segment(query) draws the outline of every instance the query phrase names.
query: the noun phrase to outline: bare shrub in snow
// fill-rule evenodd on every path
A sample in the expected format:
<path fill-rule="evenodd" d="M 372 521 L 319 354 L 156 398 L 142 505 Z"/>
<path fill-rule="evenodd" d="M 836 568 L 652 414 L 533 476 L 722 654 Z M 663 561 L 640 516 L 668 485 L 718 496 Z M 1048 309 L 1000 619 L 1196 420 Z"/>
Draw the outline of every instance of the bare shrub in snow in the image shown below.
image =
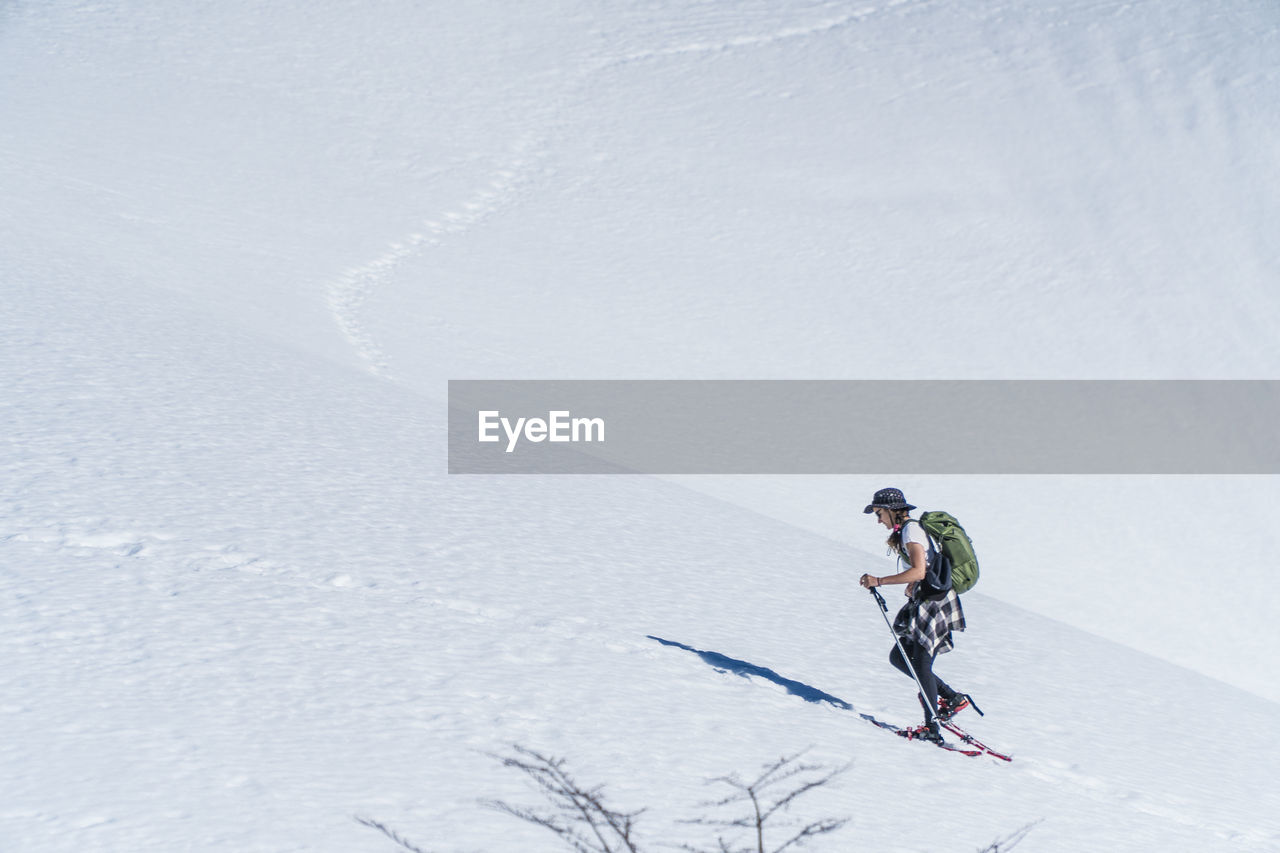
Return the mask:
<path fill-rule="evenodd" d="M 549 802 L 545 808 L 518 807 L 502 801 L 490 801 L 486 804 L 497 810 L 547 829 L 557 835 L 576 853 L 638 853 L 639 849 L 633 837 L 636 819 L 643 813 L 643 809 L 630 812 L 618 811 L 606 805 L 602 786 L 587 788 L 578 783 L 565 769 L 566 760 L 547 756 L 515 744 L 515 756 L 496 756 L 506 767 L 518 770 L 530 778 Z"/>
<path fill-rule="evenodd" d="M 815 837 L 834 832 L 848 823 L 848 818 L 823 818 L 805 823 L 782 817 L 801 796 L 826 785 L 846 770 L 848 766 L 832 769 L 821 765 L 801 763 L 803 753 L 782 758 L 764 767 L 763 773 L 748 783 L 735 774 L 711 780 L 734 790 L 722 799 L 703 804 L 720 811 L 730 807 L 739 812 L 736 816 L 724 818 L 700 818 L 689 823 L 731 831 L 736 837 L 730 841 L 720 834 L 714 853 L 779 853 Z M 704 848 L 683 844 L 680 849 L 697 853 L 703 853 Z M 785 840 L 776 843 L 780 831 Z"/>
<path fill-rule="evenodd" d="M 836 832 L 849 822 L 848 818 L 822 818 L 806 821 L 794 818 L 788 813 L 799 798 L 832 782 L 848 769 L 848 765 L 836 768 L 802 762 L 803 752 L 764 765 L 760 774 L 749 782 L 734 774 L 714 779 L 709 782 L 732 789 L 725 797 L 700 804 L 714 814 L 682 823 L 717 830 L 716 846 L 662 845 L 690 853 L 782 853 L 818 837 Z M 642 853 L 635 836 L 636 821 L 646 810 L 623 811 L 606 804 L 603 786 L 586 787 L 567 771 L 565 759 L 551 757 L 516 744 L 513 755 L 495 757 L 503 766 L 521 772 L 534 783 L 546 802 L 542 807 L 517 806 L 500 800 L 485 801 L 485 806 L 553 832 L 573 853 Z M 365 818 L 356 818 L 362 824 L 380 832 L 406 853 L 427 853 L 381 823 Z M 1037 821 L 986 847 L 978 853 L 1007 853 L 1025 838 Z"/>
<path fill-rule="evenodd" d="M 1006 853 L 1011 850 L 1026 837 L 1031 830 L 1042 821 L 1034 821 L 1002 839 L 998 839 L 990 845 L 978 853 Z"/>
<path fill-rule="evenodd" d="M 819 765 L 801 763 L 799 755 L 781 758 L 765 767 L 764 772 L 748 783 L 734 774 L 711 781 L 734 789 L 726 798 L 702 804 L 708 808 L 742 807 L 738 814 L 727 817 L 705 817 L 685 823 L 715 828 L 722 832 L 713 853 L 778 853 L 814 837 L 833 832 L 847 823 L 847 819 L 826 818 L 800 824 L 782 817 L 799 797 L 827 784 L 846 768 L 832 770 Z M 554 832 L 576 853 L 640 853 L 634 834 L 636 820 L 645 810 L 619 811 L 605 804 L 602 786 L 585 788 L 566 771 L 564 759 L 555 759 L 516 745 L 514 756 L 498 757 L 506 767 L 519 770 L 533 780 L 549 804 L 541 809 L 515 806 L 501 801 L 489 802 L 491 807 Z M 699 853 L 705 849 L 683 843 L 677 849 Z M 766 844 L 766 838 L 773 839 L 780 833 L 786 837 L 783 842 Z M 726 830 L 735 837 L 730 840 L 722 834 Z"/>

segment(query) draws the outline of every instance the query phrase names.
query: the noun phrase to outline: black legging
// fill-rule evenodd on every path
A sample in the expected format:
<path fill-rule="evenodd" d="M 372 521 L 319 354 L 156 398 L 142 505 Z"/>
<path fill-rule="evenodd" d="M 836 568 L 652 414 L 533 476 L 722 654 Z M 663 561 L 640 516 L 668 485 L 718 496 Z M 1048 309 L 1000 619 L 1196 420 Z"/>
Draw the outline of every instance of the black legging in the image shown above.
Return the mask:
<path fill-rule="evenodd" d="M 903 639 L 902 644 L 905 649 L 928 699 L 927 704 L 924 698 L 920 700 L 925 712 L 926 722 L 931 721 L 936 711 L 939 693 L 949 700 L 955 698 L 956 692 L 932 672 L 934 655 L 930 654 L 921 646 L 910 640 Z M 911 673 L 896 643 L 890 654 L 890 661 L 894 667 L 910 677 Z"/>

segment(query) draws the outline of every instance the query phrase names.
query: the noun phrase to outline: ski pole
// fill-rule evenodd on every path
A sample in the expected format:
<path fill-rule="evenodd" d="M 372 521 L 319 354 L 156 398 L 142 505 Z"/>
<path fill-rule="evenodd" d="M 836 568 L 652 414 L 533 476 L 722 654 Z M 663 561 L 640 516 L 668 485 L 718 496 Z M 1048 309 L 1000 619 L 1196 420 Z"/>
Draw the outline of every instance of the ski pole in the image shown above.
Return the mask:
<path fill-rule="evenodd" d="M 898 650 L 917 685 L 922 703 L 927 710 L 926 715 L 926 722 L 935 718 L 936 712 L 929 708 L 929 701 L 922 683 L 911 661 L 904 648 L 900 638 L 889 621 L 887 614 L 887 604 L 876 588 L 868 587 L 882 612 L 882 616 L 895 640 Z"/>

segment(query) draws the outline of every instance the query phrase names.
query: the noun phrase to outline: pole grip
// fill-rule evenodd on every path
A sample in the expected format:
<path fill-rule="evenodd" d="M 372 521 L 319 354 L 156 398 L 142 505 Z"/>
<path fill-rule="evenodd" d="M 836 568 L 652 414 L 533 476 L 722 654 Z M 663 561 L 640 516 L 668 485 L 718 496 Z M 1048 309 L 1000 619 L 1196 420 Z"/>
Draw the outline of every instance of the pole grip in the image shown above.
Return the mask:
<path fill-rule="evenodd" d="M 877 589 L 873 587 L 869 587 L 869 592 L 873 595 L 882 611 L 887 614 L 887 604 Z"/>

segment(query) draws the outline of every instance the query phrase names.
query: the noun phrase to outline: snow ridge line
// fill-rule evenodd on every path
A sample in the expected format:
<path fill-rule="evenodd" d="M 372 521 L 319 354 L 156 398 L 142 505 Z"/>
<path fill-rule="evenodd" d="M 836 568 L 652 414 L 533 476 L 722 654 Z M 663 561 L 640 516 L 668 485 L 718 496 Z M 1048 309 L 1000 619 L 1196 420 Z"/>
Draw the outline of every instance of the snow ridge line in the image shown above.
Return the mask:
<path fill-rule="evenodd" d="M 422 222 L 417 230 L 401 240 L 391 244 L 387 251 L 370 262 L 348 270 L 329 287 L 327 297 L 329 309 L 342 333 L 373 374 L 388 379 L 393 378 L 388 359 L 364 321 L 364 308 L 370 298 L 384 287 L 398 266 L 427 247 L 440 245 L 449 238 L 466 232 L 513 205 L 522 188 L 531 182 L 539 164 L 547 155 L 545 143 L 538 135 L 526 134 L 512 146 L 510 155 L 478 190 L 458 207 Z"/>

